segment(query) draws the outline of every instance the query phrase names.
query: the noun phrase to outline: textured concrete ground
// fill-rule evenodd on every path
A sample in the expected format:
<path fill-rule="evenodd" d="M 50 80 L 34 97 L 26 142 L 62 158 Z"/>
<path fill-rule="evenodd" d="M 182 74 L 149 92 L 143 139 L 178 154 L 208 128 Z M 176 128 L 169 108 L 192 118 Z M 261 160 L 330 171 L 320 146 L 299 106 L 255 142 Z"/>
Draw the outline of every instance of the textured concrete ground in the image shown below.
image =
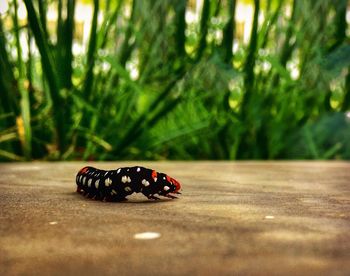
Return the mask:
<path fill-rule="evenodd" d="M 112 163 L 88 163 L 101 168 L 108 169 L 130 165 L 142 165 L 167 173 L 181 182 L 183 186 L 183 195 L 177 200 L 150 201 L 139 195 L 124 203 L 106 203 L 86 199 L 75 192 L 75 173 L 87 163 L 34 163 L 0 164 L 0 275 L 220 275 L 350 275 L 350 163 L 340 162 L 192 162 L 116 162 Z M 160 237 L 148 240 L 135 239 L 135 233 L 156 232 Z"/>

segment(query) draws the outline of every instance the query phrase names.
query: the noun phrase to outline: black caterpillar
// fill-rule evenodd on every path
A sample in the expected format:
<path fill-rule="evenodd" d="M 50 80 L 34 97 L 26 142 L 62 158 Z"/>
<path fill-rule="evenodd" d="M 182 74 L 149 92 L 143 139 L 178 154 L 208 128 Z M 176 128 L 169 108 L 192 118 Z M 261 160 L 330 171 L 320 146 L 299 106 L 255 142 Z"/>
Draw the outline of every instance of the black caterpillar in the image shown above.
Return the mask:
<path fill-rule="evenodd" d="M 121 201 L 126 200 L 126 196 L 130 195 L 135 192 L 144 194 L 147 198 L 156 200 L 161 199 L 155 195 L 158 195 L 173 199 L 176 198 L 173 194 L 180 194 L 181 186 L 179 182 L 165 174 L 157 172 L 154 170 L 138 166 L 133 167 L 126 167 L 113 170 L 101 170 L 91 167 L 85 167 L 80 170 L 76 176 L 77 192 L 82 194 L 87 197 L 98 200 L 109 201 Z"/>

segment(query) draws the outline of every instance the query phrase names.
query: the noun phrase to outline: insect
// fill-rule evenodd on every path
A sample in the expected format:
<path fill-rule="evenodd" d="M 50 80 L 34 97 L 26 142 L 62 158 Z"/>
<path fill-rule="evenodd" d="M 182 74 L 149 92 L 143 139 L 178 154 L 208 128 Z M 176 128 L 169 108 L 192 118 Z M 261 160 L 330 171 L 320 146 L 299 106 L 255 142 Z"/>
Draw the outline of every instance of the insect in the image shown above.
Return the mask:
<path fill-rule="evenodd" d="M 157 195 L 173 199 L 177 197 L 173 194 L 181 194 L 179 191 L 181 187 L 180 183 L 174 179 L 163 173 L 157 172 L 154 170 L 146 168 L 140 166 L 119 168 L 115 170 L 102 170 L 89 166 L 81 169 L 76 176 L 77 192 L 82 194 L 87 197 L 98 200 L 109 201 L 121 201 L 126 200 L 126 196 L 130 195 L 135 192 L 144 194 L 149 199 L 157 200 L 161 199 Z"/>

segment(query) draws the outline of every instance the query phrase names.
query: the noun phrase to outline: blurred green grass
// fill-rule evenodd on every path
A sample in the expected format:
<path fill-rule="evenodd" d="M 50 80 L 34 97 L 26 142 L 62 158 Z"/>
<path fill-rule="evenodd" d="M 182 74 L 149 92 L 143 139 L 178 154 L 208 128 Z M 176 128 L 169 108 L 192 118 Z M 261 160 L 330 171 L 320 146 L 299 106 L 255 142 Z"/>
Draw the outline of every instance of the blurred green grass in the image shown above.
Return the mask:
<path fill-rule="evenodd" d="M 194 9 L 196 1 L 179 0 L 155 1 L 126 0 L 86 1 L 93 6 L 89 38 L 82 52 L 77 53 L 72 50 L 78 39 L 76 16 L 80 11 L 76 0 L 41 1 L 11 0 L 0 18 L 0 160 L 89 160 L 236 159 L 350 159 L 350 62 L 349 27 L 346 18 L 347 0 L 289 1 L 242 1 L 236 0 L 198 1 L 202 4 Z M 236 18 L 243 3 L 252 6 L 250 35 L 246 42 L 242 37 L 242 25 Z M 53 7 L 57 12 L 55 27 L 49 25 L 48 10 Z M 24 3 L 27 16 L 25 20 L 18 17 L 18 7 Z"/>

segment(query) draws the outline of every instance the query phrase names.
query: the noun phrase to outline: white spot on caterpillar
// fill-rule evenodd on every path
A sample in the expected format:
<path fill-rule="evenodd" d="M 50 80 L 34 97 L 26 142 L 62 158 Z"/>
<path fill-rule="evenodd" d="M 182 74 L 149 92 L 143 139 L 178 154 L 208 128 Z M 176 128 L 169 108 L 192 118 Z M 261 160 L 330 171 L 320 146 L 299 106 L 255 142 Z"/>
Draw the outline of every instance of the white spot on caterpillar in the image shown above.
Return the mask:
<path fill-rule="evenodd" d="M 104 176 L 105 176 L 110 172 L 106 171 Z"/>
<path fill-rule="evenodd" d="M 88 181 L 88 187 L 91 187 L 92 180 L 91 177 Z"/>
<path fill-rule="evenodd" d="M 139 171 L 141 170 L 138 166 L 137 171 L 137 172 L 141 172 Z"/>
<path fill-rule="evenodd" d="M 105 181 L 105 186 L 107 187 L 111 185 L 112 184 L 112 180 L 109 178 L 108 177 Z"/>
<path fill-rule="evenodd" d="M 117 174 L 119 174 L 121 170 L 120 167 L 117 171 Z"/>
<path fill-rule="evenodd" d="M 117 193 L 113 188 L 111 192 L 112 196 L 114 193 L 116 196 Z"/>
<path fill-rule="evenodd" d="M 124 189 L 126 192 L 130 192 L 131 190 L 131 188 L 127 186 L 127 187 L 124 188 Z"/>
<path fill-rule="evenodd" d="M 165 185 L 163 189 L 166 191 L 167 191 L 171 188 L 167 186 L 166 186 Z"/>
<path fill-rule="evenodd" d="M 157 178 L 154 178 L 154 182 L 157 182 Z"/>
<path fill-rule="evenodd" d="M 164 180 L 166 180 L 166 177 L 163 177 Z"/>
<path fill-rule="evenodd" d="M 129 171 L 129 169 L 126 170 Z"/>
<path fill-rule="evenodd" d="M 121 180 L 123 183 L 130 183 L 131 181 L 130 177 L 128 176 L 123 176 Z"/>
<path fill-rule="evenodd" d="M 142 182 L 143 185 L 147 187 L 147 185 L 148 187 L 150 183 L 145 179 L 143 179 Z"/>
<path fill-rule="evenodd" d="M 96 180 L 95 185 L 96 189 L 98 189 L 100 180 L 98 178 L 97 181 Z"/>
<path fill-rule="evenodd" d="M 141 233 L 138 233 L 134 234 L 134 239 L 144 240 L 155 239 L 160 237 L 161 235 L 160 233 L 156 232 L 145 232 Z"/>
<path fill-rule="evenodd" d="M 85 181 L 86 177 L 84 176 L 83 175 L 82 181 L 82 185 L 85 185 Z"/>

